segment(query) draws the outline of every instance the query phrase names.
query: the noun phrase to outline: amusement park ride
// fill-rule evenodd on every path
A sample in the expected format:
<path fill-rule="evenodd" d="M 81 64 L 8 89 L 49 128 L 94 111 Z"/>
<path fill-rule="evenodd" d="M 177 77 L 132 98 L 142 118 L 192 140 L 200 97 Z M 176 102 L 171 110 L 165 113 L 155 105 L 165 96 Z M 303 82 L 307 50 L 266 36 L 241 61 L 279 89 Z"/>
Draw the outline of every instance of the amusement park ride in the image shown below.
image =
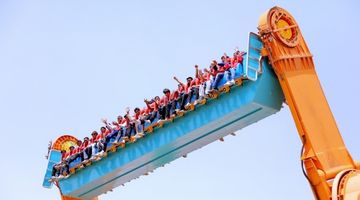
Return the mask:
<path fill-rule="evenodd" d="M 109 146 L 107 156 L 100 160 L 88 163 L 86 167 L 81 169 L 76 165 L 70 166 L 70 174 L 68 178 L 50 182 L 53 165 L 61 160 L 60 150 L 76 144 L 77 139 L 67 135 L 59 137 L 50 148 L 48 165 L 43 183 L 43 187 L 50 188 L 54 183 L 59 189 L 63 200 L 97 199 L 102 194 L 133 179 L 150 172 L 159 167 L 223 137 L 279 111 L 284 100 L 290 109 L 303 145 L 302 159 L 304 174 L 312 189 L 315 199 L 327 200 L 329 199 L 360 200 L 360 163 L 353 160 L 343 141 L 323 92 L 315 70 L 312 56 L 301 33 L 298 25 L 292 16 L 285 9 L 274 7 L 260 17 L 258 29 L 258 34 L 250 33 L 248 50 L 243 63 L 236 72 L 236 84 L 231 87 L 224 85 L 205 102 L 189 108 L 183 116 L 178 116 L 170 121 L 154 125 L 148 123 L 145 130 L 146 136 L 136 141 L 131 141 L 121 146 Z"/>

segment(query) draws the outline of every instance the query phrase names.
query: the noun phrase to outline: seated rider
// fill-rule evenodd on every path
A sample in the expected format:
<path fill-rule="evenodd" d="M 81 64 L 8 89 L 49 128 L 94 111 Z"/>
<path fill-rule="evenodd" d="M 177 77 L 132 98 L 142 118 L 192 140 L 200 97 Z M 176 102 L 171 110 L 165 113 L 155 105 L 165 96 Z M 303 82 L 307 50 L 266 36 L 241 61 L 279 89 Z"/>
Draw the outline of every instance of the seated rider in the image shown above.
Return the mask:
<path fill-rule="evenodd" d="M 84 160 L 89 160 L 87 159 L 91 158 L 92 154 L 92 149 L 89 137 L 84 137 L 84 139 L 81 145 L 84 153 Z"/>
<path fill-rule="evenodd" d="M 225 84 L 230 86 L 235 84 L 235 80 L 234 82 L 235 76 L 235 67 L 234 69 L 231 65 L 231 60 L 229 56 L 228 57 L 226 53 L 223 53 L 225 54 L 221 57 L 222 63 L 221 63 L 223 68 L 225 72 L 227 82 Z"/>
<path fill-rule="evenodd" d="M 169 119 L 171 114 L 173 114 L 175 111 L 175 103 L 172 98 L 171 92 L 169 89 L 165 88 L 163 91 L 164 96 L 160 99 L 159 114 L 161 118 L 161 120 L 165 120 Z"/>
<path fill-rule="evenodd" d="M 92 149 L 92 155 L 91 159 L 95 159 L 96 151 L 97 149 L 97 153 L 99 153 L 103 150 L 104 146 L 102 142 L 101 141 L 102 137 L 101 139 L 101 134 L 97 134 L 99 133 L 97 131 L 93 131 L 91 135 L 90 141 Z"/>
<path fill-rule="evenodd" d="M 178 78 L 174 76 L 174 79 L 178 84 L 179 100 L 180 110 L 185 110 L 185 106 L 188 100 L 189 94 L 189 89 L 192 79 L 192 77 L 188 77 L 187 79 L 187 83 L 185 84 L 178 79 Z"/>
<path fill-rule="evenodd" d="M 203 99 L 206 98 L 207 95 L 209 90 L 210 90 L 210 74 L 204 71 L 203 73 L 202 70 L 198 69 L 198 67 L 199 66 L 195 65 L 196 73 L 196 77 L 199 81 L 200 84 L 199 89 L 199 99 Z"/>
<path fill-rule="evenodd" d="M 65 150 L 61 150 L 61 161 L 58 163 L 54 164 L 53 168 L 52 169 L 52 180 L 56 180 L 58 178 L 64 178 L 64 174 L 69 174 L 69 168 L 67 162 L 65 160 L 65 156 L 66 152 Z"/>
<path fill-rule="evenodd" d="M 105 127 L 101 127 L 101 134 L 103 134 L 104 142 L 104 147 L 103 151 L 106 152 L 108 144 L 110 143 L 111 139 L 115 140 L 117 137 L 119 133 L 119 129 L 113 129 L 113 128 L 110 123 L 107 122 L 107 119 L 102 119 L 102 121 L 105 125 Z"/>
<path fill-rule="evenodd" d="M 142 114 L 140 108 L 136 107 L 134 110 L 133 121 L 134 119 L 136 133 L 135 137 L 138 138 L 142 137 L 144 136 L 143 129 L 144 131 L 143 127 L 145 123 L 145 119 L 144 119 Z"/>
<path fill-rule="evenodd" d="M 156 98 L 155 96 L 155 98 L 150 101 L 149 101 L 146 99 L 144 99 L 144 101 L 147 107 L 147 111 L 148 115 L 147 120 L 150 120 L 150 124 L 151 123 L 157 118 L 158 114 L 158 105 L 155 100 Z M 161 99 L 158 96 L 156 97 L 159 99 Z"/>

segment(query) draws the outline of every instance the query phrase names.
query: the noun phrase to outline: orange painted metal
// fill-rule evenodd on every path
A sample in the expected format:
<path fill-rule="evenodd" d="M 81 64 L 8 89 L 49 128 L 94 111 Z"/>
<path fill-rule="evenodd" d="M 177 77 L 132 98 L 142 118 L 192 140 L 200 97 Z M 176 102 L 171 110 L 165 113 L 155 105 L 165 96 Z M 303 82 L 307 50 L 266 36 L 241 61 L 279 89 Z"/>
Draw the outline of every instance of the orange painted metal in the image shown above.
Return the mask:
<path fill-rule="evenodd" d="M 66 196 L 61 196 L 61 200 L 82 200 L 80 199 Z M 98 197 L 94 197 L 96 198 L 92 198 L 91 200 L 98 200 Z"/>
<path fill-rule="evenodd" d="M 64 150 L 68 152 L 70 146 L 77 146 L 77 143 L 78 139 L 73 136 L 69 135 L 63 135 L 56 139 L 54 143 L 53 144 L 52 149 L 57 150 L 59 151 Z"/>
<path fill-rule="evenodd" d="M 309 181 L 311 185 L 315 196 L 319 199 L 331 199 L 331 181 L 340 171 L 348 169 L 356 169 L 356 165 L 351 156 L 346 148 L 322 89 L 315 70 L 312 56 L 301 33 L 298 25 L 292 16 L 285 10 L 278 7 L 274 7 L 261 16 L 258 29 L 265 48 L 262 53 L 269 57 L 272 66 L 277 75 L 287 102 L 289 106 L 302 142 L 304 146 L 303 160 Z"/>

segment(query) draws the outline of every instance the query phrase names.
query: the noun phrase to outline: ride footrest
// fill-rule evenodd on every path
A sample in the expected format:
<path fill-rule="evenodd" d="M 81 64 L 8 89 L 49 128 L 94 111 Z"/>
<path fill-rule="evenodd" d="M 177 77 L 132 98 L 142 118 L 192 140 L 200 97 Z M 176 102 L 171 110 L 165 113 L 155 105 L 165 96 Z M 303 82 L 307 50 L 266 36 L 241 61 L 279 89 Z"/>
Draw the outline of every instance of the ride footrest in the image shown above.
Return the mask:
<path fill-rule="evenodd" d="M 243 82 L 243 78 L 238 78 L 236 79 L 235 80 L 235 85 L 240 86 L 241 86 Z"/>
<path fill-rule="evenodd" d="M 185 106 L 185 109 L 188 111 L 193 111 L 195 109 L 195 105 L 192 103 L 190 104 Z"/>
<path fill-rule="evenodd" d="M 144 131 L 147 133 L 152 133 L 154 130 L 153 125 L 148 125 L 150 126 L 146 127 Z"/>

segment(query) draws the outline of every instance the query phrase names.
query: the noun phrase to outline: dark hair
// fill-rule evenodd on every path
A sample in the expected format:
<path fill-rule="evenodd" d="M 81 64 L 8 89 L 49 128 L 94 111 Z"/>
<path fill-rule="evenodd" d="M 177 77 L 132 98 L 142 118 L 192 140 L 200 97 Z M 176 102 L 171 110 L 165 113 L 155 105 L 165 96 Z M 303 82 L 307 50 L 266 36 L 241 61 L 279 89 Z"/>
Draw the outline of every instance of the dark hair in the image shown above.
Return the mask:
<path fill-rule="evenodd" d="M 84 140 L 89 140 L 89 137 L 84 137 Z"/>
<path fill-rule="evenodd" d="M 193 78 L 191 77 L 187 77 L 186 81 L 187 80 L 189 80 L 189 78 L 192 82 Z"/>
<path fill-rule="evenodd" d="M 168 92 L 170 92 L 170 90 L 166 88 L 163 90 L 164 95 L 165 94 Z"/>
<path fill-rule="evenodd" d="M 134 112 L 139 111 L 141 110 L 137 107 L 134 109 Z"/>
<path fill-rule="evenodd" d="M 91 134 L 91 135 L 98 134 L 98 132 L 97 131 L 93 131 Z"/>

